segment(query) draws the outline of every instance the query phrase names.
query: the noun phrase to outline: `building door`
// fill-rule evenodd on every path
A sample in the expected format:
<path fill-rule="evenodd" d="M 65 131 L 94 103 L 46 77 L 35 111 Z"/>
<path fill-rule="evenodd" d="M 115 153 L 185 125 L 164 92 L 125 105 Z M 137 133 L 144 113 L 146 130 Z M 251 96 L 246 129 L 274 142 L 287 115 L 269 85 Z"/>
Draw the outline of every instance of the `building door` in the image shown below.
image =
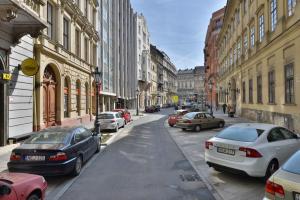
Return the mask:
<path fill-rule="evenodd" d="M 5 119 L 5 115 L 6 111 L 5 107 L 5 97 L 6 99 L 5 90 L 5 84 L 0 82 L 0 146 L 2 146 L 6 144 L 6 137 L 5 132 L 6 128 Z M 4 70 L 4 64 L 0 56 L 0 70 Z"/>
<path fill-rule="evenodd" d="M 55 74 L 52 68 L 48 65 L 45 70 L 43 80 L 43 100 L 44 109 L 43 118 L 45 126 L 47 127 L 56 125 L 56 81 Z"/>

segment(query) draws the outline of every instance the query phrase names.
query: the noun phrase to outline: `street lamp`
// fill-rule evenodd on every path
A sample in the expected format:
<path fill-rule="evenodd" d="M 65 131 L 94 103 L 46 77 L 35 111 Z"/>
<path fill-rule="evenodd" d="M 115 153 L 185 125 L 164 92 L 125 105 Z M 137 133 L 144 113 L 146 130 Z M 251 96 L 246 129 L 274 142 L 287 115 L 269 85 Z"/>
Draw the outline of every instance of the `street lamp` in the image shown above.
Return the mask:
<path fill-rule="evenodd" d="M 95 128 L 95 131 L 98 136 L 100 133 L 100 129 L 99 112 L 99 97 L 101 88 L 102 80 L 101 81 L 102 77 L 102 72 L 99 72 L 98 67 L 96 67 L 94 74 L 93 72 L 96 86 L 96 113 L 95 126 L 94 124 Z M 101 139 L 101 134 L 100 137 Z"/>
<path fill-rule="evenodd" d="M 211 80 L 209 82 L 209 87 L 211 95 L 210 109 L 211 116 L 212 114 L 213 116 L 212 105 L 212 94 L 213 84 Z"/>
<path fill-rule="evenodd" d="M 139 116 L 139 92 L 140 92 L 138 88 L 136 90 L 137 99 L 136 102 L 137 100 L 136 111 L 136 115 Z"/>

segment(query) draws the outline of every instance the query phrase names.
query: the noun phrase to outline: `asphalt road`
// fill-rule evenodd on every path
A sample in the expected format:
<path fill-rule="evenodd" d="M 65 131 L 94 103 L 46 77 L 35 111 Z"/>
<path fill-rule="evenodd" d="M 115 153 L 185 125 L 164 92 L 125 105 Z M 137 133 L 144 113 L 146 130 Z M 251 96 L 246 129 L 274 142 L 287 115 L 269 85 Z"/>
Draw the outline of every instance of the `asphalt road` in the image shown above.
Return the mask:
<path fill-rule="evenodd" d="M 169 134 L 164 126 L 167 110 L 159 113 L 151 114 L 132 123 L 131 128 L 124 129 L 118 136 L 115 142 L 110 145 L 102 152 L 94 157 L 87 165 L 78 178 L 72 179 L 69 185 L 65 184 L 61 190 L 54 193 L 56 197 L 60 194 L 60 200 L 72 200 L 76 199 L 83 200 L 94 200 L 98 199 L 109 200 L 148 200 L 202 200 L 215 199 L 180 150 Z M 48 194 L 47 199 L 52 199 Z M 70 181 L 68 179 L 60 181 Z"/>

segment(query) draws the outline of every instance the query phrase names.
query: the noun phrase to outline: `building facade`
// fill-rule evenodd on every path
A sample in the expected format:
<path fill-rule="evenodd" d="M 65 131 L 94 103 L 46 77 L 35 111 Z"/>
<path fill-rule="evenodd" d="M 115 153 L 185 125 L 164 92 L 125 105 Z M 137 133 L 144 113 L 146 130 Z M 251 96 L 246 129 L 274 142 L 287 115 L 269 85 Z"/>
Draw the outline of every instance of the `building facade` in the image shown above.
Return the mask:
<path fill-rule="evenodd" d="M 151 101 L 151 96 L 150 92 L 151 84 L 151 65 L 150 60 L 151 62 L 150 49 L 150 34 L 148 30 L 147 23 L 145 17 L 141 14 L 137 14 L 135 15 L 136 27 L 136 52 L 137 73 L 136 78 L 137 76 L 137 87 L 140 94 L 139 95 L 139 107 L 144 110 L 145 106 L 149 106 Z"/>
<path fill-rule="evenodd" d="M 97 20 L 97 12 L 98 2 L 95 0 L 90 1 L 86 0 L 82 1 L 63 0 L 57 1 L 48 0 L 44 8 L 40 10 L 40 14 L 41 18 L 47 21 L 48 26 L 40 37 L 35 41 L 35 56 L 40 66 L 38 74 L 36 75 L 35 86 L 36 97 L 35 98 L 34 129 L 39 130 L 50 126 L 63 125 L 73 125 L 90 123 L 93 119 L 95 112 L 95 84 L 93 80 L 93 73 L 97 64 L 97 43 L 99 39 L 98 33 L 96 28 Z"/>
<path fill-rule="evenodd" d="M 300 75 L 299 69 L 300 59 L 296 52 L 300 52 L 300 31 L 299 27 L 300 19 L 300 6 L 298 1 L 294 0 L 272 0 L 256 1 L 245 0 L 241 1 L 228 1 L 224 18 L 224 23 L 217 42 L 219 51 L 219 85 L 221 86 L 219 92 L 219 101 L 234 105 L 237 114 L 262 122 L 269 122 L 285 126 L 293 130 L 300 131 L 300 125 L 296 123 L 300 118 L 299 112 L 300 94 L 296 89 L 300 87 L 297 77 Z"/>
<path fill-rule="evenodd" d="M 205 89 L 204 85 L 205 81 L 205 68 L 202 66 L 197 66 L 194 68 L 181 70 L 181 69 L 177 71 L 177 93 L 179 97 L 179 102 L 180 104 L 184 104 L 194 102 L 204 103 L 204 101 L 206 98 L 205 93 Z"/>
<path fill-rule="evenodd" d="M 33 124 L 32 116 L 33 114 L 33 79 L 24 75 L 20 70 L 18 66 L 25 58 L 33 58 L 33 38 L 36 38 L 46 26 L 46 21 L 40 19 L 39 12 L 43 8 L 44 4 L 40 1 L 26 1 L 4 0 L 0 2 L 0 85 L 0 145 L 2 146 L 7 144 L 9 138 L 14 140 L 18 137 L 22 137 L 24 133 L 32 132 Z"/>

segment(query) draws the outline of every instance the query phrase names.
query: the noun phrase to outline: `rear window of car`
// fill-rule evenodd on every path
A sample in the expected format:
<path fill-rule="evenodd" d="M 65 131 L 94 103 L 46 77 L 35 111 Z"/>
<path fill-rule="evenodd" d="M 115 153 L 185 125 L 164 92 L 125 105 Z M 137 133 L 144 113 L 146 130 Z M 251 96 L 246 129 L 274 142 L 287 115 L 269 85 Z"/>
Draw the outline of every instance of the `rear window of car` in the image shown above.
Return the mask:
<path fill-rule="evenodd" d="M 40 132 L 33 135 L 24 142 L 26 144 L 67 144 L 70 139 L 72 134 L 69 132 L 50 132 L 44 131 L 46 132 Z"/>
<path fill-rule="evenodd" d="M 99 117 L 101 119 L 114 119 L 114 115 L 112 114 L 100 114 Z"/>
<path fill-rule="evenodd" d="M 300 174 L 300 151 L 299 151 L 297 152 L 293 155 L 293 156 L 289 158 L 287 162 L 283 165 L 282 169 L 285 171 L 296 174 Z"/>
<path fill-rule="evenodd" d="M 236 127 L 229 127 L 220 132 L 216 137 L 219 138 L 231 140 L 245 142 L 254 142 L 264 131 L 265 130 L 252 128 Z"/>
<path fill-rule="evenodd" d="M 184 115 L 184 118 L 193 119 L 194 119 L 194 118 L 197 113 L 188 113 Z"/>

